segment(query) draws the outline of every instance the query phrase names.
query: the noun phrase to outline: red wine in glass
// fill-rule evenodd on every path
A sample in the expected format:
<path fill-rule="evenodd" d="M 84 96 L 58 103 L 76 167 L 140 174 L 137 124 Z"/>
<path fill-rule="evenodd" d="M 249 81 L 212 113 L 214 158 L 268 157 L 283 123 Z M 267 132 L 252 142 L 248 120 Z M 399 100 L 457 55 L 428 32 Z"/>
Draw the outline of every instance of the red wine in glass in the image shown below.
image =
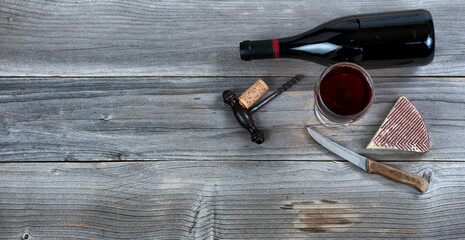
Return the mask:
<path fill-rule="evenodd" d="M 338 124 L 349 124 L 363 117 L 368 111 L 373 101 L 374 91 L 372 80 L 368 73 L 361 67 L 355 64 L 346 62 L 333 65 L 327 68 L 322 74 L 316 84 L 315 91 L 315 108 L 317 116 L 323 124 L 327 125 Z"/>

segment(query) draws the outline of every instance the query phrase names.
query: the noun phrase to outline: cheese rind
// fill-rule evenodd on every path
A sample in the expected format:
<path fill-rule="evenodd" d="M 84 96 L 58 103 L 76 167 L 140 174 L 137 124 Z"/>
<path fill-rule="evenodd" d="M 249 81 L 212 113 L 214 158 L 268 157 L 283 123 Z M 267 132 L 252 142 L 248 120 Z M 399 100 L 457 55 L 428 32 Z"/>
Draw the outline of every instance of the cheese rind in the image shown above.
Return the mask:
<path fill-rule="evenodd" d="M 374 136 L 366 148 L 369 149 L 384 149 L 399 150 L 419 152 L 425 152 L 429 151 L 430 144 L 429 139 L 429 135 L 424 121 L 421 115 L 414 105 L 404 96 L 400 96 Z"/>

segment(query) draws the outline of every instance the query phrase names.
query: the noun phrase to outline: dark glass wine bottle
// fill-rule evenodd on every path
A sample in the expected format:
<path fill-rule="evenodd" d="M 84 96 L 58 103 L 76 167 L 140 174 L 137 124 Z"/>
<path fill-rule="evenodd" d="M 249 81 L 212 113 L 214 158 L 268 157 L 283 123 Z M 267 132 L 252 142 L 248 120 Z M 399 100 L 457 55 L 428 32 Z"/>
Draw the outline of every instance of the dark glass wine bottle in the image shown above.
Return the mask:
<path fill-rule="evenodd" d="M 240 54 L 242 60 L 274 58 L 297 58 L 311 61 L 325 65 L 329 65 L 339 62 L 352 62 L 370 68 L 425 65 L 431 63 L 434 57 L 435 41 L 433 22 L 431 14 L 425 10 L 413 10 L 409 11 L 395 12 L 349 16 L 330 21 L 302 34 L 286 38 L 260 41 L 244 41 L 240 43 Z"/>

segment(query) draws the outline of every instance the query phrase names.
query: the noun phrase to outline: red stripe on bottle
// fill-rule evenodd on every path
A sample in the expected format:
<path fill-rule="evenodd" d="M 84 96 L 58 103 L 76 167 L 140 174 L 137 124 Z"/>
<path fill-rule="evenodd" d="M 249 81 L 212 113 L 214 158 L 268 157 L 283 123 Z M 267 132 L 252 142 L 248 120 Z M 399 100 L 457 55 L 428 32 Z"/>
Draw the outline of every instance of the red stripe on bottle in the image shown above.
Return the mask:
<path fill-rule="evenodd" d="M 273 48 L 273 52 L 274 58 L 279 58 L 279 50 L 278 39 L 274 39 L 272 40 Z"/>

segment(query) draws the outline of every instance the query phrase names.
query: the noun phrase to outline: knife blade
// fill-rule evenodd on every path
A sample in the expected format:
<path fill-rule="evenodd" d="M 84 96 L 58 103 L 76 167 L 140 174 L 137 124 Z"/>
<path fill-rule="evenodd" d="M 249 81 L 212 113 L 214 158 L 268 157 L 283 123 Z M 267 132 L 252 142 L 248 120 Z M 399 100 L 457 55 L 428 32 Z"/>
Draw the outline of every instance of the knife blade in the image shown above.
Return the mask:
<path fill-rule="evenodd" d="M 310 135 L 314 140 L 327 149 L 342 158 L 345 159 L 364 170 L 366 172 L 370 174 L 377 174 L 385 177 L 393 181 L 400 183 L 406 184 L 414 187 L 422 193 L 426 192 L 429 186 L 429 182 L 425 179 L 421 177 L 404 171 L 384 164 L 378 162 L 374 160 L 369 159 L 350 150 L 332 141 L 313 130 L 308 126 L 307 129 Z"/>

